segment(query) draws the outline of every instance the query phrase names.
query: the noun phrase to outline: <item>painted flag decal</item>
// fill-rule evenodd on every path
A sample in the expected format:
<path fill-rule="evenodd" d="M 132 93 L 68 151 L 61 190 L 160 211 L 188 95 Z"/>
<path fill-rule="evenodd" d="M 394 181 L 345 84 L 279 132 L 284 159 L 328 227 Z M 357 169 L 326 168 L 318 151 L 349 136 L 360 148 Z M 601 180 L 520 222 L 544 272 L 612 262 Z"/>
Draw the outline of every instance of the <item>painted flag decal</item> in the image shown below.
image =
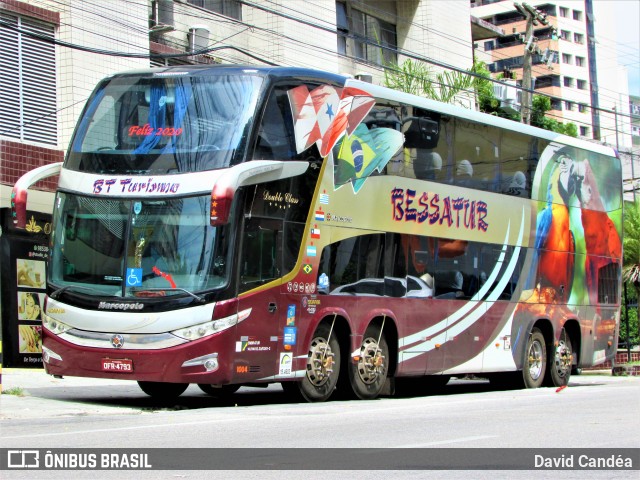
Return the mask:
<path fill-rule="evenodd" d="M 315 220 L 318 221 L 324 221 L 325 218 L 324 213 L 323 211 L 316 211 L 315 214 Z"/>
<path fill-rule="evenodd" d="M 336 88 L 325 84 L 310 91 L 304 84 L 288 91 L 294 122 L 294 127 L 297 153 L 301 153 L 317 142 L 321 157 L 326 157 L 339 139 L 345 134 L 351 134 L 367 115 L 375 103 L 375 99 L 367 92 L 354 88 Z"/>
<path fill-rule="evenodd" d="M 312 228 L 311 231 L 311 238 L 316 239 L 320 239 L 320 229 L 316 228 Z"/>
<path fill-rule="evenodd" d="M 316 255 L 316 247 L 314 246 L 307 246 L 307 248 L 306 252 L 307 256 L 312 257 L 312 256 L 315 257 Z"/>

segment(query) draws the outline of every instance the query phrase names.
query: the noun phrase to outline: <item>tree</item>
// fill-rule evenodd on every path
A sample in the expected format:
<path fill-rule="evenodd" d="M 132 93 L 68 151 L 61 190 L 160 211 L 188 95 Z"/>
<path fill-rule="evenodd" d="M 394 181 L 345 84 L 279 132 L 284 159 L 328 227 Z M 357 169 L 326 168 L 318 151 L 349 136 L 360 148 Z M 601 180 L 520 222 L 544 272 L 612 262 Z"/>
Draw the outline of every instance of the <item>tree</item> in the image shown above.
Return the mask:
<path fill-rule="evenodd" d="M 575 124 L 571 122 L 564 124 L 552 118 L 547 117 L 546 114 L 551 108 L 551 101 L 548 96 L 534 95 L 532 105 L 531 125 L 548 130 L 574 137 L 577 137 L 577 128 Z"/>
<path fill-rule="evenodd" d="M 453 103 L 470 109 L 475 95 L 479 111 L 520 122 L 520 115 L 506 113 L 500 107 L 500 103 L 493 93 L 493 81 L 491 81 L 490 73 L 484 62 L 475 61 L 471 69 L 467 73 L 456 71 L 447 71 L 435 73 L 429 64 L 417 60 L 407 59 L 400 65 L 394 62 L 386 63 L 384 71 L 384 84 L 389 88 L 447 103 Z M 564 124 L 554 119 L 547 117 L 546 113 L 551 109 L 551 102 L 548 96 L 534 95 L 532 103 L 531 125 L 577 138 L 577 128 L 575 124 L 570 122 Z"/>
<path fill-rule="evenodd" d="M 623 236 L 623 281 L 634 290 L 636 305 L 640 296 L 640 201 L 636 201 L 634 204 L 630 204 L 625 208 L 623 220 L 624 235 Z M 638 311 L 636 307 L 635 312 L 629 311 L 623 312 L 629 315 L 630 323 L 630 336 L 632 339 L 631 343 L 637 344 L 640 334 L 638 330 Z M 626 305 L 632 299 L 626 298 L 624 304 L 626 310 Z"/>
<path fill-rule="evenodd" d="M 400 65 L 394 62 L 386 64 L 384 72 L 384 85 L 390 88 L 412 94 L 422 96 L 445 103 L 452 103 L 469 108 L 471 104 L 474 92 L 472 88 L 474 84 L 474 77 L 465 73 L 454 71 L 447 71 L 435 73 L 430 65 L 417 60 L 407 59 Z"/>

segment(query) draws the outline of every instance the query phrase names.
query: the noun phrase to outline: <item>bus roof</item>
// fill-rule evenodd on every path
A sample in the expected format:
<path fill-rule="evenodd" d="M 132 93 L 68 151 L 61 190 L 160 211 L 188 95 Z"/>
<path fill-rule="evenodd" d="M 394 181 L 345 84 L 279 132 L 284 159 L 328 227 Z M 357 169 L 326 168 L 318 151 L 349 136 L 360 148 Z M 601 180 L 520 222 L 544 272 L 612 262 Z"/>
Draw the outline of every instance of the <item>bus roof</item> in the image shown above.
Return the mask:
<path fill-rule="evenodd" d="M 285 78 L 295 78 L 303 80 L 314 80 L 339 86 L 343 86 L 345 82 L 349 77 L 328 72 L 306 68 L 290 67 L 257 66 L 247 65 L 217 64 L 219 65 L 185 65 L 134 70 L 117 73 L 107 77 L 110 78 L 132 76 L 168 76 L 184 74 L 189 75 L 204 75 L 223 72 L 230 74 L 245 74 L 249 73 L 274 79 Z"/>
<path fill-rule="evenodd" d="M 613 148 L 601 144 L 579 139 L 496 116 L 414 95 L 354 79 L 348 76 L 319 70 L 296 67 L 262 66 L 225 64 L 215 65 L 185 65 L 153 68 L 116 73 L 107 78 L 134 76 L 144 76 L 203 75 L 218 73 L 222 70 L 231 74 L 251 74 L 268 77 L 273 81 L 286 78 L 293 78 L 306 81 L 312 81 L 331 84 L 335 86 L 351 86 L 359 88 L 371 93 L 374 97 L 436 111 L 448 115 L 459 117 L 504 129 L 542 138 L 548 140 L 610 156 L 617 156 Z"/>

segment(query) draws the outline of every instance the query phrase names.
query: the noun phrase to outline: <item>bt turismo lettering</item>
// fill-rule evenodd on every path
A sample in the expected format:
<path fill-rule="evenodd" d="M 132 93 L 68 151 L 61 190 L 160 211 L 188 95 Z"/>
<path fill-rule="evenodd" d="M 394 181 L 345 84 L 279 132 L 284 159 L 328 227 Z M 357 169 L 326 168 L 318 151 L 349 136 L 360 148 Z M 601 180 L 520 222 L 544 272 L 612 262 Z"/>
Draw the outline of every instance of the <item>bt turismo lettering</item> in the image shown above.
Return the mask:
<path fill-rule="evenodd" d="M 177 193 L 180 187 L 180 183 L 168 182 L 158 182 L 151 177 L 146 181 L 141 181 L 134 182 L 132 178 L 126 178 L 118 180 L 113 178 L 111 179 L 98 179 L 93 183 L 93 194 L 111 193 L 112 186 L 115 193 L 147 193 L 151 194 L 166 193 Z"/>

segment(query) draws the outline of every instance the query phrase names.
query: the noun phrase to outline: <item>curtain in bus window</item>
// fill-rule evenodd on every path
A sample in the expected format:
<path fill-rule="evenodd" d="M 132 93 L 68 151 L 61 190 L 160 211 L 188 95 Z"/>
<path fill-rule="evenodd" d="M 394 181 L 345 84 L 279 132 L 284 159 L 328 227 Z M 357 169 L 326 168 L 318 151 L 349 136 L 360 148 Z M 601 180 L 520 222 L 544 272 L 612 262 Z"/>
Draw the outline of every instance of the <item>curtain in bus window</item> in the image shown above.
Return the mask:
<path fill-rule="evenodd" d="M 242 77 L 220 76 L 221 77 L 192 78 L 192 101 L 188 102 L 188 106 L 184 115 L 182 138 L 178 141 L 176 155 L 179 171 L 199 171 L 227 167 L 236 153 L 243 137 L 247 133 L 246 128 L 253 112 L 248 103 L 255 100 L 259 79 L 251 77 Z M 182 93 L 186 97 L 187 90 Z"/>
<path fill-rule="evenodd" d="M 156 132 L 160 129 L 165 129 L 167 106 L 167 92 L 164 84 L 153 84 L 150 88 L 149 117 L 148 121 L 152 131 Z M 146 135 L 142 143 L 132 152 L 136 154 L 146 154 L 158 144 L 162 136 L 158 135 Z"/>
<path fill-rule="evenodd" d="M 175 99 L 173 117 L 173 126 L 176 132 L 180 129 L 182 129 L 182 124 L 192 96 L 192 90 L 190 82 L 185 82 L 181 80 L 177 80 L 175 87 Z M 171 137 L 171 141 L 165 147 L 162 153 L 170 153 L 175 151 L 177 140 L 181 137 L 176 133 Z"/>

